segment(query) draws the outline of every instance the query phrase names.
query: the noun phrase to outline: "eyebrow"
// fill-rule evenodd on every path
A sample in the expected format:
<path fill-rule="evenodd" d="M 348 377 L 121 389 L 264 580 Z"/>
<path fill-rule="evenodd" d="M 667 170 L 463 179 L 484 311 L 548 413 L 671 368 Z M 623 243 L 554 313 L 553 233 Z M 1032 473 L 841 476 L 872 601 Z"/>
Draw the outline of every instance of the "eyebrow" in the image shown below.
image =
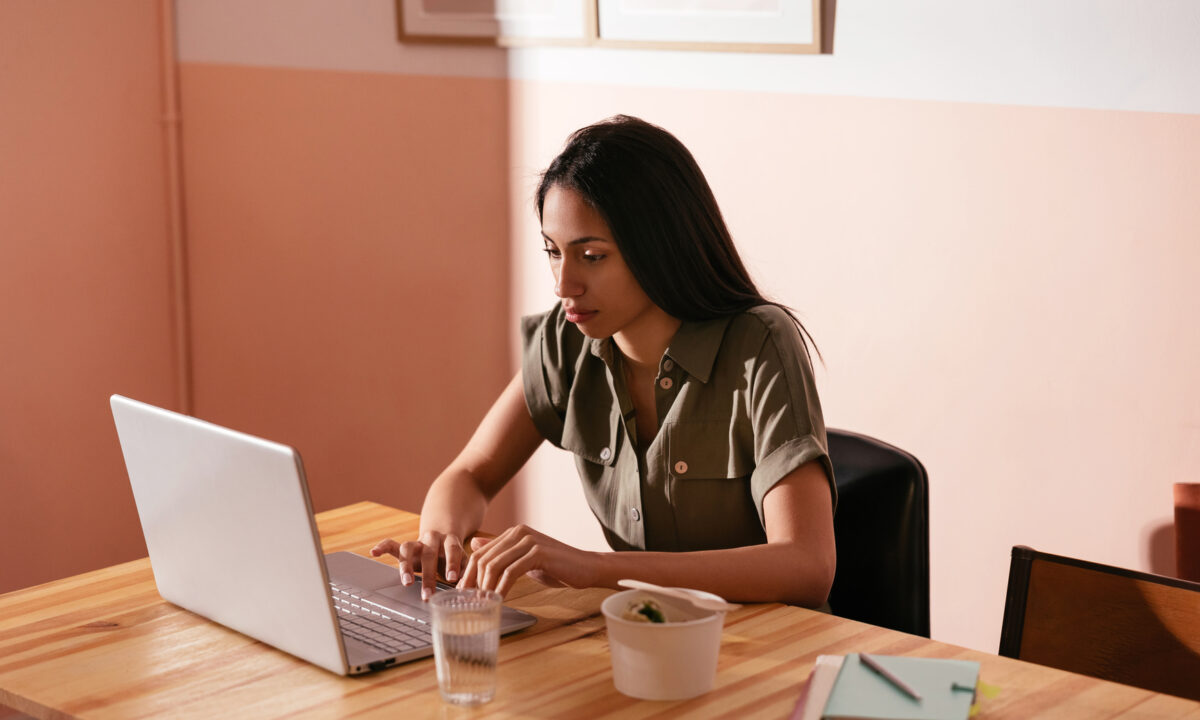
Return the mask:
<path fill-rule="evenodd" d="M 586 236 L 574 239 L 567 242 L 567 246 L 572 246 L 594 242 L 611 243 L 612 241 L 604 238 L 592 236 Z M 559 244 L 543 232 L 540 232 L 543 239 L 557 246 Z"/>

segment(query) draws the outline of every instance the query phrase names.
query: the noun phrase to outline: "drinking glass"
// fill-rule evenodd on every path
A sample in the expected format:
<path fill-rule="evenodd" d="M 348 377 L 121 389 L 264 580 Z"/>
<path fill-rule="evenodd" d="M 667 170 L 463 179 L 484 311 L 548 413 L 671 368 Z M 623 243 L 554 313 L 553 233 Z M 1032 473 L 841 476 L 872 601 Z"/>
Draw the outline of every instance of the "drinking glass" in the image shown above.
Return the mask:
<path fill-rule="evenodd" d="M 494 696 L 502 596 L 492 591 L 477 589 L 441 591 L 431 598 L 434 646 L 437 676 L 441 695 L 446 702 L 465 705 L 475 705 L 490 701 Z"/>

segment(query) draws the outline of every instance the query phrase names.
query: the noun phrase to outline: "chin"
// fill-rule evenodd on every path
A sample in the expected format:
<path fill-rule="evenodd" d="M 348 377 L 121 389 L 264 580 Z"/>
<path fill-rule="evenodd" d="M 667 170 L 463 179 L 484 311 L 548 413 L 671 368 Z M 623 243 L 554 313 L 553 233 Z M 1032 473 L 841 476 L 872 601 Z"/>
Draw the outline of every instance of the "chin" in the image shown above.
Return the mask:
<path fill-rule="evenodd" d="M 590 327 L 586 324 L 575 323 L 576 326 L 582 334 L 591 339 L 600 340 L 608 339 L 614 334 L 612 331 L 596 327 Z"/>
<path fill-rule="evenodd" d="M 612 337 L 613 333 L 601 333 L 585 329 L 580 326 L 580 330 L 587 338 L 598 340 L 603 340 Z"/>

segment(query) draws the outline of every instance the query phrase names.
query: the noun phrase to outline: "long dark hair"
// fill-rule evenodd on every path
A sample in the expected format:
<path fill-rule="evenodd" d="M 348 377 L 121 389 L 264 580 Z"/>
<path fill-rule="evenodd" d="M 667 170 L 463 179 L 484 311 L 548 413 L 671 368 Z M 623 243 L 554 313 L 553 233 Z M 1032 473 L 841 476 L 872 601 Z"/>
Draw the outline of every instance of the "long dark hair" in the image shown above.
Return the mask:
<path fill-rule="evenodd" d="M 650 300 L 670 315 L 683 320 L 698 321 L 731 315 L 759 305 L 774 305 L 788 314 L 808 343 L 813 340 L 791 309 L 761 295 L 738 254 L 713 193 L 692 154 L 676 137 L 660 127 L 631 116 L 618 115 L 576 131 L 542 175 L 536 194 L 536 209 L 540 221 L 546 196 L 551 188 L 557 186 L 575 191 L 603 216 L 630 271 Z"/>

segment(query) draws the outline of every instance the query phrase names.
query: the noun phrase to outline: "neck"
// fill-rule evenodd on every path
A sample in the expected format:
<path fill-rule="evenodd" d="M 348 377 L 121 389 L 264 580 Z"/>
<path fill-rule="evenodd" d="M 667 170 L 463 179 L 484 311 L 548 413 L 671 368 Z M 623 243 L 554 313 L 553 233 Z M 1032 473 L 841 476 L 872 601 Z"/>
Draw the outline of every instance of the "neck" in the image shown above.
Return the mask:
<path fill-rule="evenodd" d="M 625 359 L 637 370 L 653 368 L 657 371 L 657 367 L 671 340 L 681 324 L 680 320 L 669 315 L 660 309 L 655 308 L 656 312 L 647 315 L 613 335 L 613 339 Z"/>

